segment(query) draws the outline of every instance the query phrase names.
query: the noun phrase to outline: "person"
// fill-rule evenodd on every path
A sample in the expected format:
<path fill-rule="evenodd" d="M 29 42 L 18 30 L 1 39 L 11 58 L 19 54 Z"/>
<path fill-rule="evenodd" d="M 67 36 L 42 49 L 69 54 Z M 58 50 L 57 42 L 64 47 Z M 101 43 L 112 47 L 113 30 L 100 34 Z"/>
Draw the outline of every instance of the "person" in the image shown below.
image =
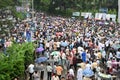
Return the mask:
<path fill-rule="evenodd" d="M 82 61 L 85 62 L 86 62 L 86 52 L 84 50 L 82 53 Z"/>
<path fill-rule="evenodd" d="M 56 68 L 56 72 L 59 77 L 60 80 L 61 76 L 63 69 L 61 65 L 57 65 Z"/>
<path fill-rule="evenodd" d="M 12 80 L 18 80 L 18 78 L 16 77 Z"/>
<path fill-rule="evenodd" d="M 74 80 L 74 77 L 68 70 L 67 75 L 67 76 L 66 80 Z"/>
<path fill-rule="evenodd" d="M 61 77 L 61 80 L 65 80 L 65 77 Z"/>
<path fill-rule="evenodd" d="M 77 80 L 83 80 L 83 73 L 82 75 L 83 71 L 81 67 L 80 65 L 77 71 Z"/>
<path fill-rule="evenodd" d="M 51 80 L 52 72 L 53 69 L 51 65 L 49 64 L 51 63 L 48 63 L 47 68 L 47 76 L 48 78 L 46 79 Z"/>
<path fill-rule="evenodd" d="M 40 76 L 39 72 L 35 71 L 33 74 L 33 80 L 40 80 L 40 77 L 39 74 Z"/>
<path fill-rule="evenodd" d="M 32 80 L 32 76 L 34 72 L 34 64 L 30 64 L 28 67 L 29 77 L 30 75 L 30 80 Z"/>
<path fill-rule="evenodd" d="M 60 80 L 57 74 L 55 72 L 52 77 L 52 80 Z"/>
<path fill-rule="evenodd" d="M 116 53 L 116 57 L 118 62 L 120 61 L 120 47 Z"/>
<path fill-rule="evenodd" d="M 76 72 L 77 69 L 77 58 L 75 54 L 73 57 L 73 65 Z"/>
<path fill-rule="evenodd" d="M 39 65 L 40 71 L 40 80 L 44 80 L 43 77 L 44 79 L 44 75 L 45 67 L 43 62 L 42 61 Z"/>
<path fill-rule="evenodd" d="M 74 73 L 73 66 L 70 66 L 69 73 L 69 74 L 73 76 L 74 79 L 75 74 Z"/>

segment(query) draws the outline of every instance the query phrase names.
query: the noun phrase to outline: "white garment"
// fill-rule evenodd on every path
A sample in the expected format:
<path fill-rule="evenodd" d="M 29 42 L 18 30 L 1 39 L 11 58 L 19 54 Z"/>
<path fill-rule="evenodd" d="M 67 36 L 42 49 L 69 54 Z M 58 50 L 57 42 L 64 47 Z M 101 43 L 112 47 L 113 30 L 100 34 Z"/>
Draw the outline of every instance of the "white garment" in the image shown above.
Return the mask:
<path fill-rule="evenodd" d="M 91 56 L 90 53 L 87 53 L 86 55 L 86 59 L 88 62 Z"/>
<path fill-rule="evenodd" d="M 64 53 L 62 53 L 62 59 L 66 60 L 66 54 Z"/>
<path fill-rule="evenodd" d="M 80 52 L 84 51 L 83 47 L 78 47 L 77 50 L 78 48 L 78 53 L 82 53 Z"/>
<path fill-rule="evenodd" d="M 116 53 L 116 56 L 119 60 L 120 58 L 120 52 L 118 50 Z"/>
<path fill-rule="evenodd" d="M 106 52 L 104 51 L 102 51 L 102 57 L 105 58 L 106 56 Z"/>
<path fill-rule="evenodd" d="M 104 44 L 99 42 L 98 47 L 99 45 L 99 50 L 102 50 L 103 47 L 104 49 L 105 45 Z"/>
<path fill-rule="evenodd" d="M 79 68 L 77 71 L 77 80 L 83 80 L 83 73 L 82 75 L 83 71 L 82 68 Z"/>
<path fill-rule="evenodd" d="M 31 63 L 28 67 L 28 69 L 29 73 L 33 73 L 34 71 L 34 65 L 32 64 Z"/>
<path fill-rule="evenodd" d="M 33 80 L 40 80 L 40 76 L 39 73 L 34 73 L 33 76 Z"/>
<path fill-rule="evenodd" d="M 47 49 L 49 46 L 50 46 L 48 41 L 46 44 Z"/>
<path fill-rule="evenodd" d="M 59 80 L 59 77 L 57 75 L 56 77 L 54 76 L 53 75 L 52 80 Z"/>
<path fill-rule="evenodd" d="M 89 64 L 86 64 L 86 68 L 91 68 L 91 64 L 87 63 Z"/>
<path fill-rule="evenodd" d="M 109 53 L 109 59 L 113 57 L 113 54 L 111 53 Z"/>
<path fill-rule="evenodd" d="M 108 47 L 110 43 L 109 39 L 108 41 L 105 42 L 106 47 Z"/>
<path fill-rule="evenodd" d="M 107 62 L 107 67 L 111 68 L 112 67 L 112 63 L 109 59 Z"/>
<path fill-rule="evenodd" d="M 69 74 L 73 75 L 74 77 L 74 70 L 73 69 L 69 69 Z"/>
<path fill-rule="evenodd" d="M 57 48 L 61 47 L 60 46 L 60 42 L 55 43 L 57 44 Z"/>
<path fill-rule="evenodd" d="M 48 65 L 47 67 L 47 71 L 50 72 L 52 72 L 53 69 L 52 66 Z"/>

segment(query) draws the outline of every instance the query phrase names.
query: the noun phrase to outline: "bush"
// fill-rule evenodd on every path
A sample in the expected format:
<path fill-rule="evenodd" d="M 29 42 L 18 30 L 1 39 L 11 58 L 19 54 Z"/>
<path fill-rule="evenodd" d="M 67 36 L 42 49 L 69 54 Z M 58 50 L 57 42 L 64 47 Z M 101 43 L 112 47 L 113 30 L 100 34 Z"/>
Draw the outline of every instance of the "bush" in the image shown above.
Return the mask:
<path fill-rule="evenodd" d="M 25 65 L 26 64 L 32 63 L 33 61 L 33 54 L 34 48 L 33 43 L 23 43 L 22 45 L 18 44 L 14 44 L 10 47 L 7 49 L 7 53 L 8 57 L 6 56 L 2 53 L 1 52 L 0 59 L 0 65 L 1 63 L 0 68 L 0 80 L 11 80 L 15 77 L 19 77 L 23 78 L 24 77 Z"/>

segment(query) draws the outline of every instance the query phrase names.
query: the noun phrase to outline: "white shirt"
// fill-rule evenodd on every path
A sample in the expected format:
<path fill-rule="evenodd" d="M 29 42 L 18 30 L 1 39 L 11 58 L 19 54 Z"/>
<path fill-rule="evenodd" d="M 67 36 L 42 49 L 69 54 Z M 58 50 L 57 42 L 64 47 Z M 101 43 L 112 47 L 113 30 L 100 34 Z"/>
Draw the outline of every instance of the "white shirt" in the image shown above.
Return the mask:
<path fill-rule="evenodd" d="M 29 73 L 33 73 L 34 71 L 34 65 L 32 64 L 31 63 L 28 67 L 28 69 Z"/>
<path fill-rule="evenodd" d="M 78 53 L 82 53 L 80 52 L 84 51 L 83 47 L 78 47 L 77 50 L 78 48 Z"/>
<path fill-rule="evenodd" d="M 107 67 L 111 68 L 112 67 L 111 63 L 112 63 L 109 59 L 107 62 Z"/>
<path fill-rule="evenodd" d="M 86 60 L 89 61 L 91 55 L 89 54 L 91 53 L 87 53 L 86 56 Z"/>
<path fill-rule="evenodd" d="M 62 59 L 65 59 L 66 61 L 66 54 L 64 53 L 62 53 Z"/>
<path fill-rule="evenodd" d="M 69 74 L 73 75 L 74 77 L 74 70 L 73 69 L 69 69 Z"/>
<path fill-rule="evenodd" d="M 113 54 L 111 53 L 109 53 L 109 59 L 113 57 Z"/>
<path fill-rule="evenodd" d="M 47 67 L 47 71 L 50 72 L 52 72 L 53 69 L 52 68 L 49 64 Z"/>
<path fill-rule="evenodd" d="M 49 46 L 50 46 L 48 41 L 46 44 L 47 49 Z"/>
<path fill-rule="evenodd" d="M 59 77 L 57 75 L 56 77 L 54 76 L 53 75 L 52 80 L 59 80 Z"/>
<path fill-rule="evenodd" d="M 89 64 L 86 64 L 86 68 L 91 68 L 91 64 L 87 63 Z"/>
<path fill-rule="evenodd" d="M 82 68 L 79 68 L 77 72 L 77 80 L 83 80 L 83 73 L 82 75 L 83 71 Z"/>
<path fill-rule="evenodd" d="M 116 53 L 116 57 L 120 59 L 120 52 L 118 50 Z"/>

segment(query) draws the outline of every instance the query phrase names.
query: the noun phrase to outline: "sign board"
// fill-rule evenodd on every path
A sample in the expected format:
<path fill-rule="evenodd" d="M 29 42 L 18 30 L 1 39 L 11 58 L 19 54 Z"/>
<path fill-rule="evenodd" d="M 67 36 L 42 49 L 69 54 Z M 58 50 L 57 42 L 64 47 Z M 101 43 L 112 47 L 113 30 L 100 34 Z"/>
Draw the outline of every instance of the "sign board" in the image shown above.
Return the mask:
<path fill-rule="evenodd" d="M 106 13 L 96 13 L 95 15 L 95 19 L 98 20 L 106 20 Z"/>
<path fill-rule="evenodd" d="M 115 22 L 116 20 L 116 15 L 114 14 L 106 14 L 106 19 L 108 20 L 113 19 L 111 20 Z"/>
<path fill-rule="evenodd" d="M 74 12 L 73 11 L 72 16 L 80 16 L 80 12 Z"/>
<path fill-rule="evenodd" d="M 106 20 L 110 20 L 110 14 L 106 14 Z"/>
<path fill-rule="evenodd" d="M 24 7 L 16 6 L 16 11 L 18 12 L 22 12 L 26 9 Z"/>
<path fill-rule="evenodd" d="M 91 19 L 92 17 L 92 13 L 88 12 L 81 12 L 81 16 L 85 17 L 83 18 L 87 18 Z"/>
<path fill-rule="evenodd" d="M 115 14 L 111 14 L 110 17 L 112 20 L 113 21 L 115 22 L 116 20 L 116 15 Z"/>

